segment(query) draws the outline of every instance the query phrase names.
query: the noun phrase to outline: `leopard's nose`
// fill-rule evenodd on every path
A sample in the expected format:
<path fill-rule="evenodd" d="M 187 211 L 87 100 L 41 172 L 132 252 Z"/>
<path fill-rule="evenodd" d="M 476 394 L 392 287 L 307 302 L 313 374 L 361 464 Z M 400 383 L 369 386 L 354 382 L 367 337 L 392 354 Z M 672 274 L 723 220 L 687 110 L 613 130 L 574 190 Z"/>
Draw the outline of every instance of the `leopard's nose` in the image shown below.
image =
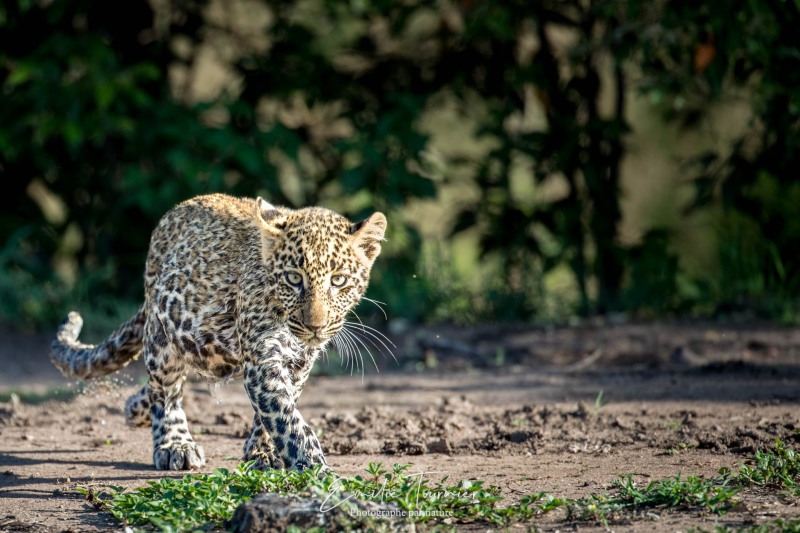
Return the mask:
<path fill-rule="evenodd" d="M 327 325 L 328 324 L 313 324 L 305 323 L 304 325 L 306 329 L 307 329 L 312 333 L 316 335 L 323 331 Z"/>

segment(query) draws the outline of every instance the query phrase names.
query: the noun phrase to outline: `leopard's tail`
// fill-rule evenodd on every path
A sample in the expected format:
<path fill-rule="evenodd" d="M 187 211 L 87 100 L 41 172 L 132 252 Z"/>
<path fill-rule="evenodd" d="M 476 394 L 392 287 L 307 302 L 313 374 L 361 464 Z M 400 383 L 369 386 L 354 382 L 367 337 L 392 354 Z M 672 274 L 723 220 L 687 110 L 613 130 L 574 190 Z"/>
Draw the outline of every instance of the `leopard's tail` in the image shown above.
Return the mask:
<path fill-rule="evenodd" d="M 84 321 L 77 312 L 71 312 L 59 328 L 56 337 L 51 344 L 50 357 L 52 361 L 67 378 L 87 379 L 107 375 L 127 365 L 142 349 L 145 314 L 143 305 L 133 317 L 116 329 L 113 334 L 98 345 L 82 344 L 78 339 Z"/>

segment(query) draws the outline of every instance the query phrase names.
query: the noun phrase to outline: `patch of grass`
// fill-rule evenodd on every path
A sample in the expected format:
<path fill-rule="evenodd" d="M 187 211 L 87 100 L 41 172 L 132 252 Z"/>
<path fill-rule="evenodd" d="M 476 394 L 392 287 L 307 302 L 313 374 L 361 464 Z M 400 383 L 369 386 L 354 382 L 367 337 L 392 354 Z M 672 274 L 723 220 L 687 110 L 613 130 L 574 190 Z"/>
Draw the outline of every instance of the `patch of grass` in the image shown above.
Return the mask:
<path fill-rule="evenodd" d="M 721 515 L 735 505 L 734 497 L 739 492 L 737 488 L 730 487 L 716 479 L 710 480 L 697 476 L 689 476 L 682 479 L 679 474 L 675 477 L 653 481 L 642 487 L 638 486 L 630 474 L 614 481 L 611 488 L 616 491 L 611 494 L 592 494 L 583 498 L 565 502 L 569 519 L 581 521 L 595 521 L 605 524 L 626 514 L 633 514 L 652 509 L 701 509 Z"/>
<path fill-rule="evenodd" d="M 611 490 L 577 499 L 559 498 L 545 492 L 532 493 L 511 504 L 504 503 L 498 487 L 485 485 L 482 481 L 451 481 L 446 477 L 434 482 L 427 473 L 412 473 L 409 465 L 396 465 L 387 469 L 380 463 L 369 463 L 364 475 L 342 478 L 329 471 L 324 473 L 318 468 L 301 472 L 280 470 L 257 471 L 248 462 L 233 470 L 219 469 L 210 474 L 187 475 L 180 479 L 166 478 L 149 482 L 148 486 L 130 491 L 111 486 L 108 493 L 94 493 L 91 488 L 79 489 L 95 506 L 108 511 L 127 525 L 153 527 L 168 531 L 224 527 L 239 504 L 263 492 L 318 498 L 328 501 L 344 501 L 350 495 L 359 499 L 393 505 L 405 513 L 406 521 L 440 523 L 446 518 L 446 524 L 483 523 L 499 526 L 529 521 L 542 514 L 562 510 L 567 521 L 603 523 L 637 517 L 658 510 L 697 510 L 723 515 L 737 504 L 736 495 L 749 487 L 758 486 L 796 490 L 799 482 L 800 462 L 797 453 L 776 440 L 775 449 L 765 452 L 757 452 L 747 464 L 740 465 L 737 473 L 725 468 L 713 479 L 696 476 L 666 478 L 638 485 L 632 475 L 621 476 L 611 484 Z M 774 523 L 779 531 L 800 532 L 800 521 L 782 522 Z"/>
<path fill-rule="evenodd" d="M 671 430 L 675 431 L 679 431 L 683 426 L 683 421 L 679 419 L 669 419 L 661 423 L 662 428 Z"/>
<path fill-rule="evenodd" d="M 121 487 L 110 486 L 110 493 L 95 494 L 89 489 L 78 489 L 97 506 L 111 512 L 116 518 L 129 525 L 154 527 L 167 531 L 220 527 L 231 518 L 237 506 L 263 492 L 325 498 L 347 493 L 357 498 L 393 504 L 403 511 L 416 513 L 411 520 L 426 521 L 431 516 L 445 516 L 461 522 L 483 520 L 498 524 L 505 523 L 509 510 L 496 506 L 501 499 L 498 487 L 486 487 L 482 481 L 462 481 L 452 484 L 445 478 L 437 482 L 431 482 L 422 475 L 407 472 L 411 465 L 394 465 L 390 472 L 378 463 L 371 463 L 367 469 L 367 476 L 340 478 L 329 472 L 321 475 L 319 467 L 301 472 L 281 470 L 260 471 L 251 469 L 249 464 L 240 465 L 236 470 L 218 469 L 211 474 L 187 475 L 180 479 L 168 478 L 148 482 L 148 486 L 127 492 Z"/>
<path fill-rule="evenodd" d="M 678 455 L 684 452 L 689 449 L 693 448 L 694 446 L 686 442 L 679 442 L 677 445 L 669 448 L 665 451 L 658 454 L 659 455 L 666 455 L 671 456 Z"/>
<path fill-rule="evenodd" d="M 752 459 L 740 466 L 738 472 L 733 478 L 736 483 L 742 486 L 758 486 L 784 489 L 796 496 L 800 496 L 800 455 L 795 450 L 786 447 L 781 440 L 777 438 L 774 448 L 768 451 L 757 451 Z M 730 472 L 722 471 L 722 475 L 730 475 Z"/>
<path fill-rule="evenodd" d="M 167 531 L 221 527 L 230 519 L 239 504 L 262 492 L 329 498 L 346 494 L 362 499 L 391 504 L 406 512 L 408 521 L 424 522 L 446 518 L 452 523 L 482 522 L 499 525 L 528 521 L 537 516 L 560 509 L 564 509 L 568 520 L 606 522 L 623 514 L 646 508 L 702 508 L 722 514 L 730 505 L 735 490 L 714 486 L 712 482 L 695 477 L 660 480 L 638 489 L 630 476 L 614 482 L 616 491 L 613 495 L 593 494 L 583 499 L 561 499 L 544 492 L 527 495 L 518 502 L 504 506 L 498 488 L 479 481 L 461 481 L 450 484 L 446 478 L 433 483 L 423 475 L 408 472 L 410 465 L 394 465 L 390 472 L 379 463 L 370 463 L 364 476 L 340 478 L 331 473 L 321 474 L 318 468 L 302 472 L 278 470 L 257 471 L 244 464 L 234 470 L 218 469 L 211 474 L 188 475 L 180 479 L 168 478 L 149 482 L 147 487 L 129 491 L 112 486 L 110 493 L 98 494 L 88 489 L 78 489 L 98 507 L 108 511 L 125 524 L 154 527 Z"/>
<path fill-rule="evenodd" d="M 616 497 L 625 505 L 635 508 L 702 508 L 717 514 L 722 514 L 733 506 L 732 499 L 739 492 L 737 488 L 729 487 L 715 479 L 709 480 L 699 476 L 688 476 L 683 479 L 678 474 L 676 477 L 654 481 L 642 488 L 638 488 L 630 475 L 614 482 L 614 486 L 617 490 Z"/>
<path fill-rule="evenodd" d="M 719 525 L 712 530 L 708 530 L 703 528 L 697 529 L 689 529 L 689 533 L 782 533 L 800 533 L 800 520 L 789 520 L 777 519 L 769 523 L 754 525 L 744 528 L 735 528 Z"/>
<path fill-rule="evenodd" d="M 609 402 L 604 402 L 603 399 L 604 391 L 600 390 L 597 395 L 594 402 L 592 414 L 595 417 L 599 416 L 601 410 L 603 406 Z"/>

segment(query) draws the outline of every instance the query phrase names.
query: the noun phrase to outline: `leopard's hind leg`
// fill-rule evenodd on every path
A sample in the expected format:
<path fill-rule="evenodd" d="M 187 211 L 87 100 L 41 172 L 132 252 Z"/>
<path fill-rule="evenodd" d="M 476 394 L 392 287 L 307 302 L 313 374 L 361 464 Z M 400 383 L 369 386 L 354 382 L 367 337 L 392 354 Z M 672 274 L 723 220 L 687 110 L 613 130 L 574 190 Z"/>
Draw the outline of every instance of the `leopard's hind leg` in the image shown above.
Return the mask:
<path fill-rule="evenodd" d="M 151 424 L 150 413 L 150 403 L 147 384 L 126 400 L 124 412 L 126 421 L 128 425 L 138 427 L 148 426 Z"/>
<path fill-rule="evenodd" d="M 205 465 L 204 449 L 197 445 L 189 431 L 187 418 L 182 406 L 182 390 L 185 379 L 185 360 L 178 356 L 178 347 L 169 343 L 158 319 L 148 317 L 143 350 L 144 361 L 149 374 L 147 389 L 150 406 L 150 416 L 153 435 L 154 449 L 153 457 L 156 468 L 160 470 L 178 470 L 199 468 Z"/>

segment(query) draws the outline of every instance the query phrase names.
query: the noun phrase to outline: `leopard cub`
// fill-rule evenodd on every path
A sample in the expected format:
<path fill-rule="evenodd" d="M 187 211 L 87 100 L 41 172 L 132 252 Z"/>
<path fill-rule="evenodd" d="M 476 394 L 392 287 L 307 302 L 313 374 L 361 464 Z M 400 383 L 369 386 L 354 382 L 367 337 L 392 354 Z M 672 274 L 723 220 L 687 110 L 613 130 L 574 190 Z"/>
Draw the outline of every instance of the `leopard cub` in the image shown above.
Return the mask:
<path fill-rule="evenodd" d="M 182 405 L 182 385 L 190 368 L 211 379 L 243 376 L 245 387 L 256 414 L 244 448 L 244 460 L 255 459 L 257 468 L 303 468 L 327 463 L 317 438 L 298 410 L 296 404 L 314 362 L 345 325 L 345 317 L 361 299 L 367 288 L 371 267 L 379 254 L 387 223 L 384 214 L 376 213 L 356 224 L 331 211 L 317 207 L 295 210 L 271 205 L 260 198 L 253 200 L 214 194 L 193 198 L 175 207 L 163 217 L 152 235 L 144 276 L 145 300 L 138 312 L 98 346 L 79 342 L 81 315 L 72 311 L 59 329 L 50 351 L 51 360 L 67 377 L 83 379 L 99 377 L 120 369 L 141 352 L 149 375 L 148 383 L 126 402 L 126 420 L 133 425 L 151 425 L 154 445 L 153 459 L 157 470 L 197 469 L 205 464 L 204 452 L 191 435 Z"/>

